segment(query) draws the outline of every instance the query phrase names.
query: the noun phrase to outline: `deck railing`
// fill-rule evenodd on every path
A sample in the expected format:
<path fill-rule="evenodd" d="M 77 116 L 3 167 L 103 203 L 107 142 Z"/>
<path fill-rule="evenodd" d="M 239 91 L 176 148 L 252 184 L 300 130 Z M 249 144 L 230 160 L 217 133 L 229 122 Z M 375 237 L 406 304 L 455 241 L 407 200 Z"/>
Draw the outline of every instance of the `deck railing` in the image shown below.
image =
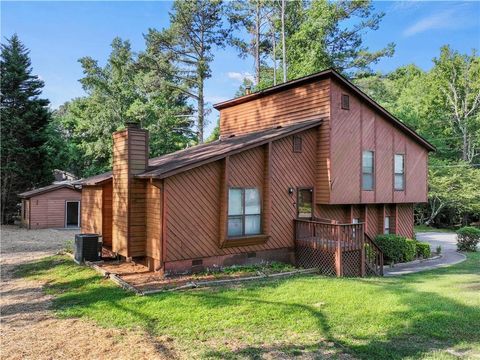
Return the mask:
<path fill-rule="evenodd" d="M 305 267 L 317 267 L 326 273 L 341 276 L 345 275 L 350 276 L 364 276 L 372 271 L 383 272 L 383 255 L 376 244 L 373 243 L 371 239 L 366 239 L 363 223 L 353 224 L 340 224 L 328 219 L 319 219 L 311 220 L 297 219 L 295 222 L 295 241 L 297 261 L 298 264 Z"/>

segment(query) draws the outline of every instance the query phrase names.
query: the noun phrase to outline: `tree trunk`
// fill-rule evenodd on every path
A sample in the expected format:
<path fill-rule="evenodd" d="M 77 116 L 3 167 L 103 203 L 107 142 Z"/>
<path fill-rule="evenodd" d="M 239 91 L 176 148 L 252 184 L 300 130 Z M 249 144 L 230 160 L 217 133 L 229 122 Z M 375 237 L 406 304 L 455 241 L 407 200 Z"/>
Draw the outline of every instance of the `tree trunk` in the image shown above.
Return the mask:
<path fill-rule="evenodd" d="M 256 0 L 256 9 L 255 30 L 255 79 L 256 85 L 258 85 L 260 80 L 260 0 Z"/>
<path fill-rule="evenodd" d="M 285 0 L 282 0 L 281 7 L 281 24 L 282 30 L 281 28 L 282 42 L 282 52 L 283 72 L 283 82 L 287 82 L 287 70 L 286 55 L 285 34 Z"/>
<path fill-rule="evenodd" d="M 276 56 L 275 52 L 276 50 L 276 46 L 275 31 L 273 21 L 272 22 L 272 48 L 273 66 L 273 84 L 275 87 L 276 83 Z"/>
<path fill-rule="evenodd" d="M 204 81 L 203 74 L 199 73 L 198 78 L 199 87 L 198 88 L 198 97 L 197 104 L 198 110 L 197 133 L 197 139 L 199 144 L 203 144 L 204 132 Z"/>

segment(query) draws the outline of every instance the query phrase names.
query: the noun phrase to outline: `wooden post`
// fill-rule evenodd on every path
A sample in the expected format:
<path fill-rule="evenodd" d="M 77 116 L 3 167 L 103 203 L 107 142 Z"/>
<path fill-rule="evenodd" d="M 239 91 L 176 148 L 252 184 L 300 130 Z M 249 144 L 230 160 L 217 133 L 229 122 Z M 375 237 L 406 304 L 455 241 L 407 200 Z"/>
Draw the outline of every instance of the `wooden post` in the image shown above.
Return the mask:
<path fill-rule="evenodd" d="M 363 226 L 365 225 L 361 224 L 359 226 L 360 244 L 361 256 L 360 271 L 361 277 L 364 277 L 365 275 L 365 264 L 366 260 L 365 245 L 365 236 Z"/>
<path fill-rule="evenodd" d="M 335 236 L 334 236 L 336 243 L 335 261 L 336 273 L 337 277 L 342 277 L 343 275 L 342 255 L 341 242 L 339 236 L 339 227 L 337 224 L 335 227 Z"/>

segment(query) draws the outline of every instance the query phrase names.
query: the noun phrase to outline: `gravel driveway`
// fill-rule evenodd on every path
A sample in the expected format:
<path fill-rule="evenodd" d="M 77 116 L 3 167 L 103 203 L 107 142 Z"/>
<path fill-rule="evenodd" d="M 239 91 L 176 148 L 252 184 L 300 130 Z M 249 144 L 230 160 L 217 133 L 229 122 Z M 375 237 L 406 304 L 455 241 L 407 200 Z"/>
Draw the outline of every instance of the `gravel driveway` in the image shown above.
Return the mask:
<path fill-rule="evenodd" d="M 12 226 L 1 226 L 1 244 L 0 321 L 1 359 L 153 359 L 176 358 L 168 343 L 149 336 L 140 330 L 135 331 L 102 328 L 91 322 L 78 319 L 57 319 L 51 310 L 51 297 L 44 294 L 42 289 L 43 283 L 13 277 L 14 268 L 20 264 L 47 256 L 65 248 L 67 241 L 72 239 L 78 230 L 27 230 Z"/>

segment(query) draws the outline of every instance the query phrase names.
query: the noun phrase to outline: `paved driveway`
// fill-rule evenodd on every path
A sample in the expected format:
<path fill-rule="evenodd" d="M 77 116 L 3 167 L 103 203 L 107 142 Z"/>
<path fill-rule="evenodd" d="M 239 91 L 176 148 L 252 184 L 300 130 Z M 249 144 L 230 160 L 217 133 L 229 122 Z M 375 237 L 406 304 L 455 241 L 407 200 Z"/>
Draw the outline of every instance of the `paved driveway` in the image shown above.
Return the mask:
<path fill-rule="evenodd" d="M 384 270 L 385 276 L 395 276 L 424 271 L 456 264 L 465 260 L 466 256 L 456 251 L 456 245 L 457 237 L 455 233 L 429 232 L 421 232 L 416 234 L 416 238 L 420 241 L 429 243 L 431 248 L 432 252 L 436 251 L 437 246 L 441 246 L 441 257 L 434 260 L 427 260 L 415 261 L 408 263 L 395 265 L 393 268 L 387 265 Z"/>

